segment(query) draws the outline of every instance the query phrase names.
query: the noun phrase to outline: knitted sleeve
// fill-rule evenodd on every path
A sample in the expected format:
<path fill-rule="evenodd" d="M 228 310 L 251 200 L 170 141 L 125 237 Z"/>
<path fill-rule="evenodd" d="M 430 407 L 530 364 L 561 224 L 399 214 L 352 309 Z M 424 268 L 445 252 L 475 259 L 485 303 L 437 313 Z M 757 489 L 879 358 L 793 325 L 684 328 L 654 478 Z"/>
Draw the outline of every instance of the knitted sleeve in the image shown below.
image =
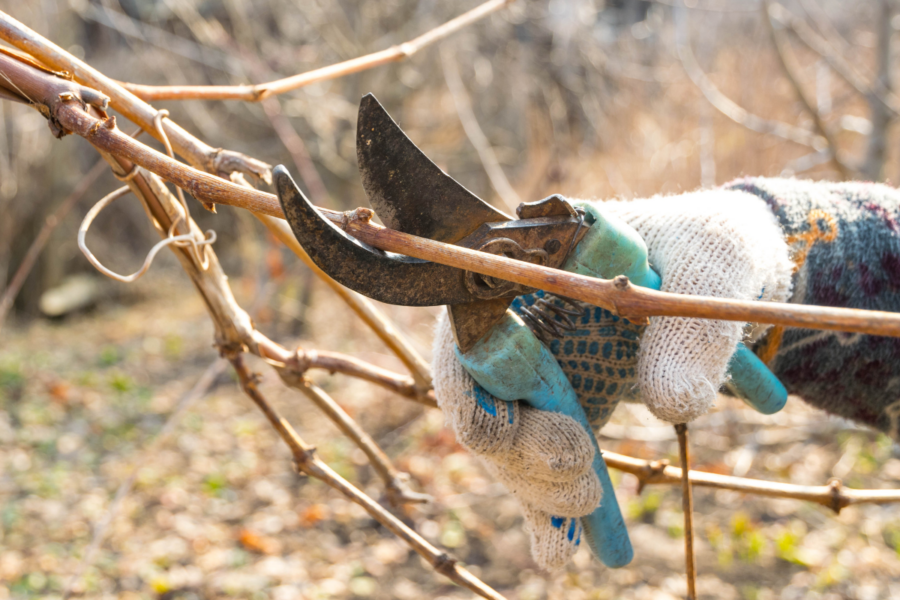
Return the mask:
<path fill-rule="evenodd" d="M 765 201 L 780 223 L 794 263 L 792 303 L 900 312 L 900 191 L 886 185 L 858 182 L 833 183 L 783 179 L 748 178 L 729 183 L 726 188 L 753 194 Z M 900 339 L 895 338 L 804 329 L 773 327 L 754 349 L 791 392 L 800 396 L 808 403 L 829 412 L 880 429 L 900 441 Z"/>

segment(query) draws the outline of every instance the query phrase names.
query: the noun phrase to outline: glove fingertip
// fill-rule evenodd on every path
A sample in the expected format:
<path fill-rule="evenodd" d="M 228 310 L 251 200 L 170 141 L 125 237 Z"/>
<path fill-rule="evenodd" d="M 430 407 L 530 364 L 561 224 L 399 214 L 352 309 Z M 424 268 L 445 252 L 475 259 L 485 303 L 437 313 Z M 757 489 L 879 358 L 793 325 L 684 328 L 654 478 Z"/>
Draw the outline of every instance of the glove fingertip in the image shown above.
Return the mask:
<path fill-rule="evenodd" d="M 557 517 L 523 504 L 523 510 L 530 536 L 532 557 L 541 569 L 550 572 L 557 571 L 563 568 L 577 551 L 582 541 L 583 527 L 579 519 L 570 517 Z"/>

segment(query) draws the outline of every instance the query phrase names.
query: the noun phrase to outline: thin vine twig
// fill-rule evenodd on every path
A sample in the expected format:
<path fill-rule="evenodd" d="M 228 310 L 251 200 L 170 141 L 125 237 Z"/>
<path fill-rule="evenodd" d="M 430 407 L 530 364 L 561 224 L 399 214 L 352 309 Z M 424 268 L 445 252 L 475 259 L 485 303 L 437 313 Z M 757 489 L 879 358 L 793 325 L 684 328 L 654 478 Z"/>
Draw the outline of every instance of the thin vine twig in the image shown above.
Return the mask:
<path fill-rule="evenodd" d="M 316 455 L 315 448 L 302 440 L 287 420 L 282 417 L 267 401 L 257 387 L 258 377 L 247 368 L 240 353 L 229 357 L 244 391 L 261 410 L 282 439 L 290 449 L 296 463 L 298 470 L 325 483 L 335 489 L 360 506 L 387 529 L 403 540 L 437 571 L 459 585 L 485 598 L 500 600 L 502 596 L 459 565 L 455 559 L 436 548 L 369 497 L 335 472 Z"/>
<path fill-rule="evenodd" d="M 411 377 L 398 374 L 344 354 L 321 350 L 304 350 L 298 347 L 292 354 L 258 332 L 254 331 L 254 339 L 259 350 L 258 354 L 282 368 L 289 368 L 294 376 L 300 376 L 310 369 L 322 369 L 332 373 L 336 372 L 370 382 L 431 408 L 436 408 L 437 404 L 432 389 L 423 395 L 419 393 L 415 380 Z"/>
<path fill-rule="evenodd" d="M 373 468 L 385 483 L 388 499 L 393 506 L 398 507 L 410 503 L 426 503 L 432 500 L 431 496 L 413 491 L 408 484 L 408 476 L 398 471 L 391 463 L 388 457 L 361 426 L 354 420 L 323 390 L 302 376 L 298 376 L 289 368 L 275 368 L 286 385 L 301 392 L 335 423 L 343 434 L 353 441 L 367 456 Z"/>
<path fill-rule="evenodd" d="M 682 471 L 681 483 L 682 487 L 682 502 L 684 526 L 685 556 L 685 568 L 687 583 L 687 600 L 696 600 L 696 567 L 694 551 L 693 501 L 690 474 L 690 456 L 688 432 L 687 424 L 681 423 L 674 426 L 678 438 L 679 454 Z"/>
<path fill-rule="evenodd" d="M 515 0 L 490 0 L 475 8 L 409 41 L 384 50 L 339 63 L 263 84 L 231 86 L 226 85 L 172 86 L 149 86 L 130 83 L 120 83 L 123 87 L 143 100 L 184 100 L 191 99 L 214 100 L 239 100 L 255 102 L 318 82 L 333 79 L 386 64 L 407 59 L 422 49 L 503 8 Z"/>
<path fill-rule="evenodd" d="M 817 486 L 808 486 L 752 479 L 691 470 L 688 475 L 693 486 L 708 487 L 733 491 L 767 497 L 799 500 L 815 503 L 826 507 L 837 513 L 848 506 L 860 504 L 885 504 L 900 503 L 900 490 L 860 490 L 847 488 L 837 479 L 831 479 L 827 485 Z M 683 471 L 679 468 L 670 466 L 666 460 L 647 461 L 611 452 L 603 451 L 603 458 L 609 467 L 632 474 L 638 478 L 640 489 L 651 484 L 663 484 L 678 485 L 682 483 Z"/>

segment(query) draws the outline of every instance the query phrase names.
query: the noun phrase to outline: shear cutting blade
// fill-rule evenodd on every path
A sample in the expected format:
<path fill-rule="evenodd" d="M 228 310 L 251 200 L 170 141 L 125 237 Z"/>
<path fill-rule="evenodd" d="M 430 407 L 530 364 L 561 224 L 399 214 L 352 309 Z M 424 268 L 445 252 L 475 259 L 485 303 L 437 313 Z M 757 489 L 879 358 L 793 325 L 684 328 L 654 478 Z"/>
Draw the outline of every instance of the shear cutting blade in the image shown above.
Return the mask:
<path fill-rule="evenodd" d="M 471 302 L 478 299 L 466 288 L 462 271 L 453 267 L 381 251 L 353 238 L 319 214 L 316 208 L 303 194 L 284 167 L 279 165 L 272 171 L 277 194 L 286 218 L 297 240 L 317 265 L 336 281 L 366 296 L 386 303 L 411 306 L 430 306 Z"/>
<path fill-rule="evenodd" d="M 456 243 L 484 223 L 513 220 L 509 216 L 494 208 L 473 194 L 441 170 L 409 139 L 372 94 L 366 94 L 360 104 L 357 131 L 357 159 L 363 185 L 372 207 L 387 227 L 407 233 L 448 243 Z"/>

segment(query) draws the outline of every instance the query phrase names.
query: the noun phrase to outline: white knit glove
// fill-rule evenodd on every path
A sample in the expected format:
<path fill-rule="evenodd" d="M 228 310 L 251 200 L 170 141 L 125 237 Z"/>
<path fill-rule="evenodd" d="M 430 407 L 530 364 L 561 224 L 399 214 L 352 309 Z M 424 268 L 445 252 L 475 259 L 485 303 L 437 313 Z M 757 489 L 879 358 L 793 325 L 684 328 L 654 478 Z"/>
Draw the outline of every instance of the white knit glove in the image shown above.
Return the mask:
<path fill-rule="evenodd" d="M 445 312 L 438 323 L 434 342 L 433 365 L 434 388 L 437 400 L 447 422 L 456 433 L 457 441 L 481 459 L 488 472 L 514 494 L 520 502 L 531 538 L 532 556 L 542 568 L 553 570 L 563 566 L 575 551 L 580 541 L 582 527 L 577 517 L 591 513 L 599 504 L 601 497 L 601 484 L 591 468 L 594 452 L 588 433 L 573 419 L 565 415 L 537 410 L 519 401 L 507 402 L 496 399 L 476 384 L 457 359 L 450 323 Z"/>
<path fill-rule="evenodd" d="M 581 529 L 576 517 L 590 513 L 600 502 L 600 484 L 590 467 L 594 452 L 586 433 L 571 417 L 539 411 L 519 402 L 500 402 L 478 386 L 456 359 L 451 328 L 445 314 L 439 322 L 434 345 L 433 373 L 437 402 L 461 444 L 481 458 L 490 473 L 503 483 L 519 500 L 531 535 L 532 553 L 537 563 L 548 571 L 563 566 L 577 549 Z M 652 318 L 640 338 L 638 354 L 625 350 L 636 334 L 634 326 L 623 326 L 622 320 L 604 311 L 590 311 L 579 324 L 584 331 L 550 344 L 595 428 L 603 427 L 619 400 L 639 397 L 657 417 L 676 423 L 687 422 L 707 412 L 725 380 L 729 361 L 743 335 L 743 323 L 666 317 Z M 785 301 L 790 294 L 792 265 L 779 225 L 763 201 L 749 193 L 713 190 L 653 199 L 596 203 L 600 213 L 615 215 L 635 228 L 647 243 L 651 266 L 662 276 L 662 291 L 738 299 Z M 591 338 L 604 337 L 612 342 L 611 354 L 574 341 L 587 339 L 581 333 Z"/>
<path fill-rule="evenodd" d="M 780 225 L 762 199 L 744 192 L 721 190 L 708 190 L 673 196 L 601 203 L 602 210 L 617 216 L 636 229 L 648 246 L 650 266 L 662 277 L 662 291 L 675 293 L 737 299 L 785 302 L 790 296 L 793 265 Z M 744 335 L 744 323 L 671 317 L 653 317 L 641 338 L 638 357 L 637 386 L 641 399 L 655 416 L 673 423 L 688 422 L 706 413 L 714 404 L 718 392 L 725 382 L 730 358 Z M 767 328 L 758 326 L 749 333 L 756 340 Z"/>

